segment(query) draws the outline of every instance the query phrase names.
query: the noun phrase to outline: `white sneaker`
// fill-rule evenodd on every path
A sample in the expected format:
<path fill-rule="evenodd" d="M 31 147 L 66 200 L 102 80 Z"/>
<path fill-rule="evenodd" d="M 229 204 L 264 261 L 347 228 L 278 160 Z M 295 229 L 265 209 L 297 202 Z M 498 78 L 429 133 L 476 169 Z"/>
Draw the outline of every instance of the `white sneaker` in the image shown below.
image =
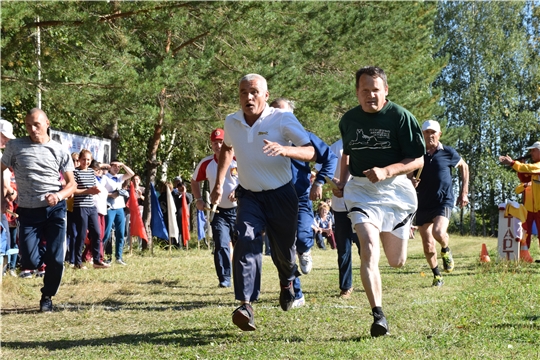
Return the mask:
<path fill-rule="evenodd" d="M 305 298 L 303 294 L 302 297 L 299 299 L 295 299 L 293 303 L 291 308 L 297 308 L 301 307 L 305 305 Z"/>
<path fill-rule="evenodd" d="M 299 254 L 299 259 L 301 272 L 306 275 L 311 272 L 313 264 L 312 255 L 311 257 L 311 252 L 310 250 L 302 254 Z"/>
<path fill-rule="evenodd" d="M 125 266 L 127 265 L 123 260 L 119 259 L 118 258 L 115 262 L 115 263 L 120 265 Z"/>

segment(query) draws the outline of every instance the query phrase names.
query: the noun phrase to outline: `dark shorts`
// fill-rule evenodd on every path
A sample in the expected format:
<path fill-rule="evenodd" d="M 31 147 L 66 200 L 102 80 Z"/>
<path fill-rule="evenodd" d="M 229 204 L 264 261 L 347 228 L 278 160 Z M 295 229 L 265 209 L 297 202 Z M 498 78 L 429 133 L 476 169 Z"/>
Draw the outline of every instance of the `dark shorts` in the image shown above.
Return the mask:
<path fill-rule="evenodd" d="M 450 207 L 446 207 L 442 206 L 437 208 L 425 210 L 418 210 L 416 214 L 416 220 L 415 222 L 416 226 L 421 226 L 428 223 L 433 223 L 434 218 L 438 216 L 442 216 L 448 219 L 450 219 L 452 209 Z"/>

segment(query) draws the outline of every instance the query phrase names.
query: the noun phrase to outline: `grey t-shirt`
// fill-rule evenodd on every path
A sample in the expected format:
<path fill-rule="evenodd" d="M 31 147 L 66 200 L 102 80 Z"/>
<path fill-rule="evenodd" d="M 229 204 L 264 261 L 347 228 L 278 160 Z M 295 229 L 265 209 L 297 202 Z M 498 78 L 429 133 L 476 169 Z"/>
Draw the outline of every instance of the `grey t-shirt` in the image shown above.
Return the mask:
<path fill-rule="evenodd" d="M 18 193 L 18 203 L 20 207 L 29 208 L 33 208 L 48 207 L 44 195 L 48 193 L 55 193 L 61 190 L 60 174 L 69 171 L 74 171 L 74 166 L 70 154 L 62 145 L 55 141 L 51 140 L 47 143 L 43 144 L 34 143 L 28 136 L 21 138 L 13 139 L 7 143 L 1 160 L 3 164 L 13 169 L 17 183 Z"/>

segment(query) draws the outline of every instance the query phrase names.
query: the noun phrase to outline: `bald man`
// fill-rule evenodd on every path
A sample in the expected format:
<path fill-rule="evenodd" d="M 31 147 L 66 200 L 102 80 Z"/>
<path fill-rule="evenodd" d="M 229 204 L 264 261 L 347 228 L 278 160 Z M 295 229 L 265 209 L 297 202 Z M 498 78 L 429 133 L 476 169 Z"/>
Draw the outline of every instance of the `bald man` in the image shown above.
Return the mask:
<path fill-rule="evenodd" d="M 50 124 L 48 117 L 42 110 L 35 108 L 26 113 L 25 124 L 28 136 L 11 140 L 6 146 L 1 162 L 2 172 L 9 167 L 13 168 L 18 189 L 19 241 L 21 260 L 21 267 L 27 269 L 36 269 L 45 264 L 46 268 L 43 281 L 44 285 L 41 289 L 40 311 L 49 312 L 53 310 L 51 297 L 56 295 L 60 285 L 64 267 L 63 264 L 65 251 L 66 227 L 66 199 L 72 195 L 76 188 L 73 174 L 74 166 L 69 152 L 60 144 L 50 139 L 48 132 Z M 45 249 L 40 245 L 41 240 L 46 240 Z M 66 184 L 61 183 L 61 173 Z"/>

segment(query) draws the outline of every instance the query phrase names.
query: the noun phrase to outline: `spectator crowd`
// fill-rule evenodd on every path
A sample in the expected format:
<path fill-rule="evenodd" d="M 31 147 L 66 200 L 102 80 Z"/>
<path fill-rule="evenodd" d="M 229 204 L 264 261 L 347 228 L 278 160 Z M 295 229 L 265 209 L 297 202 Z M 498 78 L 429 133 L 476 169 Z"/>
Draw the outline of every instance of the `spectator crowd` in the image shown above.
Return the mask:
<path fill-rule="evenodd" d="M 226 117 L 223 128 L 214 129 L 208 134 L 212 152 L 198 161 L 188 182 L 177 176 L 156 186 L 152 183 L 143 185 L 140 177 L 125 163 L 116 159 L 107 164 L 98 162 L 88 148 L 72 153 L 49 137 L 50 121 L 43 110 L 31 109 L 24 120 L 27 136 L 16 138 L 10 121 L 1 119 L 2 210 L 0 254 L 11 252 L 2 274 L 22 278 L 43 277 L 42 296 L 39 303 L 41 312 L 53 311 L 52 297 L 57 294 L 65 267 L 78 271 L 113 271 L 115 266 L 129 266 L 124 256 L 126 245 L 133 246 L 133 239 L 140 247 L 147 238 L 141 219 L 145 204 L 151 209 L 152 237 L 161 239 L 167 247 L 186 248 L 190 237 L 190 205 L 196 211 L 198 222 L 207 224 L 205 230 L 213 242 L 213 259 L 218 287 L 233 287 L 238 306 L 232 314 L 232 322 L 243 331 L 256 331 L 254 302 L 260 298 L 263 254 L 271 257 L 279 277 L 279 305 L 285 312 L 306 305 L 300 278 L 313 270 L 312 248 L 335 250 L 339 274 L 339 295 L 344 301 L 353 297 L 352 252 L 354 243 L 360 256 L 360 279 L 373 316 L 370 334 L 375 338 L 389 333 L 388 321 L 382 307 L 382 280 L 379 268 L 380 252 L 384 251 L 390 267 L 402 267 L 407 259 L 407 245 L 413 229 L 419 229 L 427 262 L 433 273 L 432 287 L 443 286 L 443 272 L 452 272 L 455 266 L 447 231 L 453 206 L 468 206 L 468 166 L 454 149 L 441 143 L 441 125 L 433 120 L 427 120 L 421 125 L 409 111 L 388 99 L 388 86 L 385 71 L 377 67 L 363 67 L 356 74 L 356 93 L 358 105 L 345 113 L 339 123 L 340 139 L 330 146 L 305 128 L 294 114 L 295 102 L 279 97 L 270 103 L 267 79 L 257 74 L 249 74 L 240 79 L 238 86 L 240 109 Z M 540 141 L 529 147 L 534 165 L 523 164 L 506 156 L 498 160 L 517 171 L 524 185 L 533 182 L 529 197 L 535 196 L 535 174 L 540 160 Z M 461 184 L 457 200 L 453 193 L 452 170 L 459 169 Z M 530 211 L 526 227 L 539 222 L 538 211 Z M 437 243 L 441 248 L 442 272 L 437 261 Z M 331 198 L 322 197 L 325 183 L 331 190 Z"/>

